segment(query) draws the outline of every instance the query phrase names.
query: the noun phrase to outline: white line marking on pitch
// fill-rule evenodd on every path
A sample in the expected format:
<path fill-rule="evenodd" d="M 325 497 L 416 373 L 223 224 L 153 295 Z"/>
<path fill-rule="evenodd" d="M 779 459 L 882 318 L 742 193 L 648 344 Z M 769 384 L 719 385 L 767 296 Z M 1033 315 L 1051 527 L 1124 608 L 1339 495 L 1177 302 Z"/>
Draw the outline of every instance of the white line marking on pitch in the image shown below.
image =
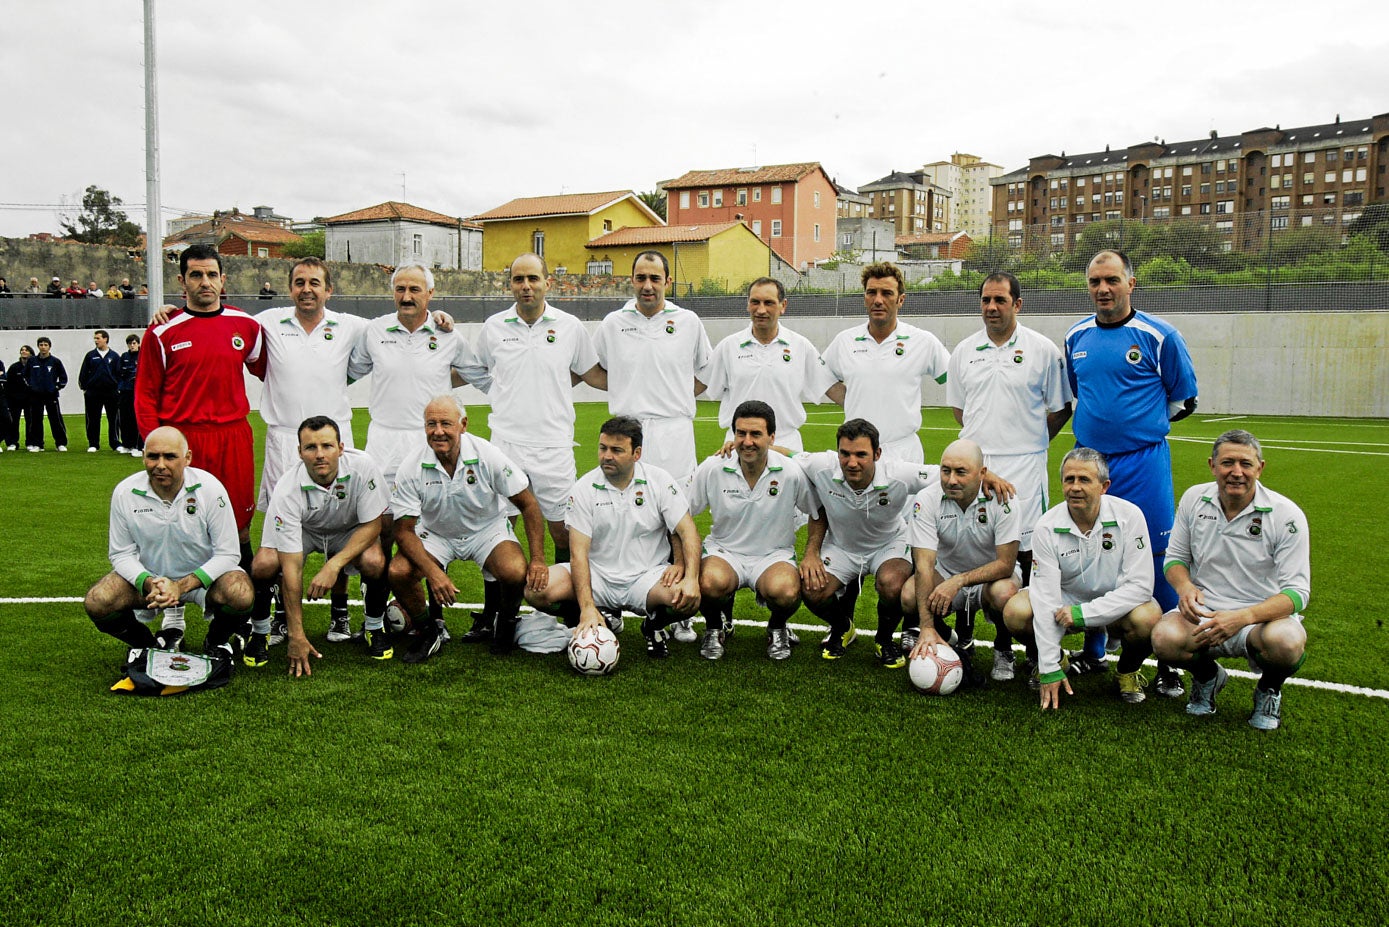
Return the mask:
<path fill-rule="evenodd" d="M 1223 422 L 1244 420 L 1245 416 L 1230 416 L 1228 417 L 1217 418 L 1201 419 L 1203 423 Z"/>
<path fill-rule="evenodd" d="M 1376 689 L 1292 676 L 1284 684 L 1380 699 L 1389 701 L 1389 690 Z M 37 604 L 78 604 L 85 600 L 80 597 L 14 597 L 0 599 L 0 605 Z M 804 632 L 822 633 L 826 630 L 824 626 L 790 623 L 788 627 Z M 1245 670 L 1226 668 L 1231 676 L 1257 681 L 1258 675 Z M 753 628 L 765 629 L 766 623 L 737 618 L 735 625 Z M 482 603 L 455 603 L 450 609 L 471 610 L 484 608 Z M 976 644 L 992 650 L 992 642 L 980 640 Z M 871 635 L 874 630 L 859 628 L 860 633 Z M 360 600 L 349 600 L 350 605 L 359 606 L 363 604 Z M 533 613 L 533 609 L 526 607 L 521 610 L 526 613 Z M 1150 666 L 1156 665 L 1151 659 L 1144 664 Z M 1113 661 L 1118 658 L 1108 654 L 1107 659 Z M 1013 649 L 1020 652 L 1022 647 L 1016 644 Z"/>
<path fill-rule="evenodd" d="M 1372 456 L 1389 457 L 1389 452 L 1347 450 L 1323 447 L 1301 447 L 1263 443 L 1262 447 L 1266 450 L 1281 450 L 1363 456 Z M 1169 435 L 1169 440 L 1191 443 L 1209 444 L 1213 439 L 1173 436 Z"/>

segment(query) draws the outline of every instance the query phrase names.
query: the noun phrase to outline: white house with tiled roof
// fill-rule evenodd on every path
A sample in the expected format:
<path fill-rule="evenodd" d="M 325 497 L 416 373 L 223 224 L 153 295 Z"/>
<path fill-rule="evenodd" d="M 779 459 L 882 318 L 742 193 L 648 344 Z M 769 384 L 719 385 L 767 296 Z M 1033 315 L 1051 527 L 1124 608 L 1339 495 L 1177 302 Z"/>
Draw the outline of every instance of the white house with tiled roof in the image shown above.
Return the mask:
<path fill-rule="evenodd" d="M 481 270 L 483 227 L 465 219 L 449 216 L 406 203 L 390 201 L 377 205 L 330 217 L 324 220 L 326 260 L 353 263 L 371 263 L 394 267 L 409 261 L 419 261 L 433 268 L 448 269 Z"/>

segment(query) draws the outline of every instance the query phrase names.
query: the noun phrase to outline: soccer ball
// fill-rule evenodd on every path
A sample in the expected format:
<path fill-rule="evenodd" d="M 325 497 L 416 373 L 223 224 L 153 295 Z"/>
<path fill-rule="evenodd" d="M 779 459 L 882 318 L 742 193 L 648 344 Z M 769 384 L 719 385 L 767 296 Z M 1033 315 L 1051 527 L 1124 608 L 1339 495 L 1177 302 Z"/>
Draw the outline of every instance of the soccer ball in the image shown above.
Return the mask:
<path fill-rule="evenodd" d="M 385 613 L 385 628 L 392 634 L 400 634 L 406 630 L 410 623 L 407 614 L 398 601 L 394 598 L 389 601 Z"/>
<path fill-rule="evenodd" d="M 936 646 L 935 652 L 911 660 L 909 664 L 909 678 L 913 685 L 919 690 L 928 694 L 941 695 L 948 695 L 954 692 L 962 682 L 964 674 L 963 665 L 959 656 L 948 644 L 942 643 Z"/>
<path fill-rule="evenodd" d="M 582 675 L 595 676 L 611 674 L 618 664 L 620 648 L 619 642 L 615 634 L 606 627 L 599 626 L 572 639 L 566 649 L 569 662 L 575 671 Z"/>

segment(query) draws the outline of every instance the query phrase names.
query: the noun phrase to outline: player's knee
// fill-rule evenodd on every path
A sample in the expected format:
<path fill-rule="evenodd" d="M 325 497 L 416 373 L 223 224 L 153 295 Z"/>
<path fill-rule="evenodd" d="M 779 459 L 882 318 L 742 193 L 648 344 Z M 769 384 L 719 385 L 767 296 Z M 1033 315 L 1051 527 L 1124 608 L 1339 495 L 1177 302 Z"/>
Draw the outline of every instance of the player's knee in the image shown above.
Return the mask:
<path fill-rule="evenodd" d="M 218 606 L 232 612 L 245 612 L 251 610 L 254 603 L 254 586 L 249 576 L 241 570 L 232 570 L 218 578 L 208 592 L 209 599 Z"/>
<path fill-rule="evenodd" d="M 1186 622 L 1176 611 L 1163 615 L 1152 628 L 1151 639 L 1154 655 L 1158 660 L 1173 661 L 1185 660 L 1189 655 L 1186 646 L 1190 638 Z"/>
<path fill-rule="evenodd" d="M 703 597 L 712 598 L 721 598 L 736 591 L 737 578 L 721 559 L 710 557 L 702 562 L 700 574 L 700 592 Z"/>
<path fill-rule="evenodd" d="M 363 579 L 371 581 L 376 581 L 382 578 L 386 564 L 386 559 L 379 546 L 372 544 L 357 557 L 356 566 Z"/>
<path fill-rule="evenodd" d="M 986 603 L 991 611 L 996 615 L 1001 614 L 1006 606 L 1019 591 L 1015 582 L 1010 578 L 990 583 L 986 591 Z"/>
<path fill-rule="evenodd" d="M 1155 601 L 1150 601 L 1133 609 L 1126 617 L 1126 628 L 1127 636 L 1136 639 L 1145 639 L 1150 638 L 1155 627 L 1162 617 L 1161 609 Z"/>
<path fill-rule="evenodd" d="M 110 596 L 103 593 L 101 588 L 103 584 L 99 583 L 88 591 L 83 602 L 84 608 L 89 618 L 95 622 L 107 617 L 113 610 Z"/>
<path fill-rule="evenodd" d="M 254 581 L 261 582 L 266 582 L 274 580 L 280 571 L 278 551 L 273 548 L 261 547 L 254 556 L 251 569 L 251 576 Z"/>
<path fill-rule="evenodd" d="M 1013 595 L 1004 605 L 1002 611 L 1004 623 L 1010 632 L 1017 633 L 1024 633 L 1032 630 L 1033 613 L 1030 604 L 1030 597 L 1025 590 Z"/>
<path fill-rule="evenodd" d="M 397 554 L 389 563 L 388 572 L 388 580 L 393 589 L 407 586 L 418 580 L 413 565 L 404 555 Z"/>
<path fill-rule="evenodd" d="M 1306 643 L 1306 635 L 1301 623 L 1294 619 L 1286 618 L 1267 623 L 1263 628 L 1258 648 L 1261 661 L 1287 667 L 1294 666 L 1302 659 Z"/>

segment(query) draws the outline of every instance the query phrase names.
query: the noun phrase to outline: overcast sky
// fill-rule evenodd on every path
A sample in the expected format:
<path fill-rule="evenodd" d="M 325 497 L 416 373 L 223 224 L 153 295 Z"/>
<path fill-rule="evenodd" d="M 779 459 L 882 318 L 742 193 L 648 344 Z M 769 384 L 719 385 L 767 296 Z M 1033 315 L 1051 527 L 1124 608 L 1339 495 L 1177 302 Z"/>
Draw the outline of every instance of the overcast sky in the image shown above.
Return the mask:
<path fill-rule="evenodd" d="M 1348 0 L 1324 6 L 1273 0 L 1256 5 L 1170 0 L 1161 3 L 1003 2 L 980 4 L 727 0 L 632 3 L 308 0 L 217 5 L 160 0 L 156 14 L 163 216 L 266 204 L 295 219 L 332 215 L 396 198 L 451 215 L 472 215 L 519 196 L 621 189 L 647 190 L 688 170 L 819 160 L 839 182 L 853 187 L 963 150 L 1013 170 L 1037 154 L 1120 148 L 1155 136 L 1174 141 L 1277 124 L 1288 127 L 1389 113 L 1389 12 L 1376 0 Z M 0 145 L 0 236 L 60 230 L 55 204 L 77 201 L 89 183 L 109 189 L 145 225 L 143 38 L 140 0 L 18 0 L 7 5 L 0 63 L 5 139 Z"/>

